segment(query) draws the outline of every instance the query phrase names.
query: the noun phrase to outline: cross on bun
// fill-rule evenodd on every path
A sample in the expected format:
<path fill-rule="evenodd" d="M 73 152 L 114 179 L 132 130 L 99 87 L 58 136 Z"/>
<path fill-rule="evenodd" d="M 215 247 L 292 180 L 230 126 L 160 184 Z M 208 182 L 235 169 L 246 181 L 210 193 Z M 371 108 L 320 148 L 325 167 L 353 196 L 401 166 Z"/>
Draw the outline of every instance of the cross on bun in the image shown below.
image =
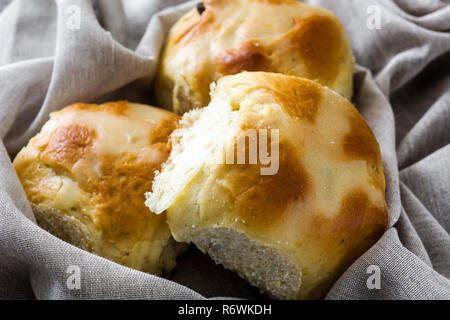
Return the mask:
<path fill-rule="evenodd" d="M 385 183 L 379 146 L 373 133 L 355 107 L 345 98 L 311 80 L 274 73 L 244 72 L 236 75 L 221 78 L 213 89 L 211 101 L 207 107 L 185 113 L 178 127 L 171 135 L 172 150 L 169 158 L 155 178 L 152 192 L 147 194 L 147 205 L 156 213 L 167 211 L 168 224 L 175 240 L 193 243 L 217 262 L 234 271 L 272 297 L 283 299 L 321 298 L 341 274 L 354 260 L 376 242 L 388 225 L 388 212 L 385 200 Z M 256 162 L 250 164 L 251 140 L 267 142 L 267 149 L 276 165 L 262 161 L 260 152 Z M 274 167 L 274 171 L 263 173 L 262 168 Z M 243 152 L 246 160 L 239 163 L 238 158 Z"/>
<path fill-rule="evenodd" d="M 38 224 L 54 235 L 81 248 L 135 269 L 160 274 L 174 268 L 176 256 L 185 245 L 177 244 L 171 237 L 164 215 L 156 215 L 146 208 L 144 193 L 150 189 L 154 173 L 169 156 L 168 136 L 176 126 L 178 116 L 163 110 L 143 105 L 120 101 L 98 105 L 77 103 L 51 114 L 50 119 L 41 130 L 17 156 L 14 161 L 14 166 L 34 211 Z"/>
<path fill-rule="evenodd" d="M 195 8 L 182 17 L 171 29 L 160 61 L 155 83 L 155 91 L 160 105 L 181 114 L 189 110 L 206 106 L 209 101 L 209 84 L 225 75 L 235 74 L 244 71 L 262 71 L 280 73 L 308 78 L 332 89 L 349 99 L 352 94 L 352 78 L 354 62 L 349 40 L 341 24 L 333 13 L 325 9 L 308 5 L 298 1 L 288 0 L 205 0 L 202 5 Z"/>

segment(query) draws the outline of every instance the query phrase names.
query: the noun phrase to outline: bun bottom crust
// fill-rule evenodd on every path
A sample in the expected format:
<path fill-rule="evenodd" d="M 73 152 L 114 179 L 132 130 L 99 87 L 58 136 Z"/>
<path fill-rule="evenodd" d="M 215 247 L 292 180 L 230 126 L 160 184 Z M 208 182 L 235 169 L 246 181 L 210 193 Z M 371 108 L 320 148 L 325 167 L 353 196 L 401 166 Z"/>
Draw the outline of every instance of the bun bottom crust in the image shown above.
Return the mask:
<path fill-rule="evenodd" d="M 51 208 L 43 208 L 32 204 L 33 212 L 39 226 L 60 239 L 79 248 L 126 266 L 145 272 L 151 273 L 156 275 L 163 276 L 167 274 L 176 267 L 176 257 L 188 248 L 188 244 L 175 241 L 171 236 L 165 243 L 159 256 L 157 264 L 153 261 L 144 259 L 133 265 L 128 262 L 122 261 L 100 250 L 95 244 L 95 240 L 91 238 L 87 226 L 74 217 L 65 215 L 58 210 Z"/>
<path fill-rule="evenodd" d="M 278 249 L 261 243 L 254 239 L 251 239 L 243 233 L 227 227 L 209 227 L 211 228 L 193 229 L 189 228 L 178 233 L 191 240 L 202 252 L 208 254 L 217 264 L 221 264 L 227 269 L 237 272 L 240 277 L 246 280 L 252 285 L 260 289 L 260 293 L 266 293 L 270 297 L 276 299 L 297 299 L 296 295 L 300 288 L 302 283 L 302 273 L 300 267 L 290 258 L 288 253 L 283 253 Z"/>

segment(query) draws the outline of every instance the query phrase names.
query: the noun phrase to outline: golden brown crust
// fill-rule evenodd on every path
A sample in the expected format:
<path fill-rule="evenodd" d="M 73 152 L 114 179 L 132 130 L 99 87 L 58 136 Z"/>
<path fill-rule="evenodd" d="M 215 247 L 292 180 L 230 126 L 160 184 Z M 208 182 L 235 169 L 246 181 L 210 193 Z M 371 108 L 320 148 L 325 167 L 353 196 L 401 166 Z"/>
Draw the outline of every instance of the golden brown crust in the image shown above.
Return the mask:
<path fill-rule="evenodd" d="M 282 1 L 237 0 L 233 1 L 210 0 L 204 2 L 205 11 L 200 14 L 195 8 L 180 19 L 171 30 L 160 62 L 156 78 L 156 92 L 163 107 L 172 108 L 179 113 L 191 109 L 205 106 L 209 101 L 209 84 L 225 75 L 230 75 L 245 71 L 261 71 L 281 73 L 309 78 L 329 87 L 349 98 L 352 94 L 353 58 L 348 38 L 342 26 L 334 14 L 324 9 L 310 6 L 298 1 Z"/>
<path fill-rule="evenodd" d="M 147 261 L 149 252 L 144 250 L 135 257 L 126 257 L 134 250 L 139 250 L 139 243 L 158 242 L 157 251 L 170 237 L 164 215 L 155 215 L 145 207 L 145 192 L 152 188 L 152 182 L 155 170 L 159 169 L 170 153 L 168 138 L 178 122 L 178 116 L 162 110 L 121 101 L 97 105 L 77 103 L 52 114 L 50 120 L 43 129 L 19 154 L 15 160 L 14 164 L 29 199 L 32 204 L 42 212 L 49 212 L 43 218 L 50 217 L 50 212 L 60 212 L 62 216 L 76 218 L 88 226 L 90 234 L 85 236 L 93 238 L 99 254 L 135 268 L 158 272 L 158 266 Z M 63 191 L 70 187 L 69 191 Z"/>
<path fill-rule="evenodd" d="M 129 101 L 116 101 L 114 102 L 108 102 L 101 105 L 100 106 L 96 104 L 75 103 L 66 107 L 66 109 L 71 110 L 82 110 L 94 112 L 107 112 L 116 115 L 121 116 L 125 116 L 127 111 L 129 110 Z"/>
<path fill-rule="evenodd" d="M 286 141 L 280 143 L 279 148 L 280 156 L 278 173 L 274 175 L 260 175 L 261 164 L 256 165 L 244 164 L 239 165 L 235 164 L 230 164 L 223 170 L 227 172 L 226 179 L 231 182 L 227 185 L 235 192 L 234 207 L 240 220 L 244 221 L 249 228 L 258 229 L 262 231 L 268 230 L 279 222 L 283 218 L 283 214 L 290 205 L 306 198 L 308 192 L 311 192 L 311 178 L 300 162 L 295 156 L 290 143 Z"/>
<path fill-rule="evenodd" d="M 343 149 L 345 153 L 349 159 L 360 160 L 366 160 L 371 164 L 376 165 L 381 162 L 381 157 L 378 151 L 379 147 L 374 135 L 365 121 L 361 117 L 354 115 L 356 116 L 350 116 L 351 118 L 350 122 L 351 126 L 350 132 L 346 134 L 343 144 Z"/>
<path fill-rule="evenodd" d="M 174 44 L 182 44 L 186 42 L 193 41 L 201 34 L 199 33 L 206 33 L 211 26 L 211 21 L 213 21 L 214 16 L 213 11 L 209 10 L 204 13 L 197 19 L 195 19 L 192 23 L 188 24 L 180 34 L 174 35 Z M 195 12 L 194 10 L 190 12 Z"/>
<path fill-rule="evenodd" d="M 288 46 L 290 45 L 296 47 L 299 61 L 303 60 L 305 65 L 306 72 L 303 76 L 309 79 L 316 79 L 323 85 L 331 85 L 338 75 L 340 70 L 340 60 L 346 44 L 342 40 L 342 28 L 337 20 L 333 17 L 325 15 L 314 15 L 301 19 L 296 19 L 296 25 L 289 35 L 288 33 L 283 42 L 276 44 L 285 49 L 284 45 Z"/>
<path fill-rule="evenodd" d="M 216 58 L 216 61 L 218 72 L 223 75 L 230 75 L 242 72 L 243 71 L 270 71 L 270 60 L 259 48 L 259 43 L 256 41 L 249 41 L 241 44 L 239 48 L 235 50 L 229 50 L 219 53 Z"/>
<path fill-rule="evenodd" d="M 53 158 L 55 162 L 69 169 L 89 152 L 95 139 L 96 133 L 94 130 L 87 127 L 76 124 L 66 126 L 57 128 L 47 144 L 41 151 L 48 154 L 49 157 Z"/>
<path fill-rule="evenodd" d="M 273 86 L 270 80 L 270 76 L 266 77 L 266 74 L 261 75 L 262 80 L 267 77 L 267 81 L 266 87 L 279 105 L 294 119 L 301 121 L 306 120 L 313 123 L 321 102 L 321 93 L 322 89 L 321 86 L 314 82 L 297 82 L 293 81 L 288 77 L 282 77 L 278 79 L 280 82 Z"/>

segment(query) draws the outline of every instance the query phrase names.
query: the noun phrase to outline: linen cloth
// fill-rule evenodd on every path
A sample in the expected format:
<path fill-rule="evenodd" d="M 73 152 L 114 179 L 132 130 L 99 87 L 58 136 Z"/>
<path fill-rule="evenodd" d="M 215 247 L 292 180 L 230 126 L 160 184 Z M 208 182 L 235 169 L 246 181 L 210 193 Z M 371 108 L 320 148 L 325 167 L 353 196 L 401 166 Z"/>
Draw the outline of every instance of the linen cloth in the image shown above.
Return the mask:
<path fill-rule="evenodd" d="M 235 274 L 215 265 L 207 256 L 192 248 L 178 259 L 179 265 L 168 280 L 127 268 L 79 249 L 60 240 L 37 226 L 29 204 L 11 163 L 14 156 L 43 125 L 51 112 L 75 102 L 98 102 L 117 99 L 153 104 L 151 85 L 161 48 L 170 26 L 185 12 L 194 6 L 196 2 L 152 0 L 0 0 L 0 166 L 0 298 L 15 299 L 199 299 L 215 297 L 248 298 L 261 298 L 257 289 L 249 286 Z M 356 60 L 354 103 L 371 126 L 381 146 L 387 185 L 386 195 L 390 213 L 390 227 L 379 241 L 346 271 L 327 294 L 326 299 L 450 299 L 450 6 L 447 0 L 312 0 L 307 2 L 330 9 L 339 17 L 350 37 Z M 80 267 L 81 288 L 69 289 L 70 266 Z M 381 277 L 380 288 L 369 289 L 370 265 L 378 266 Z"/>

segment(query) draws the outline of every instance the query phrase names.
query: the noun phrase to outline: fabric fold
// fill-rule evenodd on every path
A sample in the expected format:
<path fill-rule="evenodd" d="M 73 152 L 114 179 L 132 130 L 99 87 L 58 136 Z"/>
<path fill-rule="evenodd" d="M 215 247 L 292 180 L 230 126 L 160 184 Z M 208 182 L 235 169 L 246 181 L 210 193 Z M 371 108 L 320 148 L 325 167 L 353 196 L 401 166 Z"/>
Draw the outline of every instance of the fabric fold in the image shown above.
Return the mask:
<path fill-rule="evenodd" d="M 52 112 L 74 102 L 93 102 L 124 99 L 150 104 L 154 102 L 152 83 L 163 44 L 170 28 L 182 14 L 194 7 L 197 1 L 168 0 L 42 0 L 38 3 L 22 0 L 0 0 L 0 153 L 0 298 L 45 299 L 199 299 L 217 297 L 246 298 L 261 298 L 256 289 L 248 285 L 234 273 L 214 264 L 209 258 L 193 248 L 179 258 L 171 281 L 124 267 L 79 249 L 51 235 L 38 226 L 11 162 L 16 153 L 39 131 Z M 386 197 L 390 213 L 390 227 L 377 243 L 346 270 L 327 295 L 326 299 L 450 299 L 450 6 L 446 1 L 430 0 L 419 2 L 400 0 L 312 0 L 304 2 L 329 8 L 337 15 L 350 37 L 357 64 L 354 77 L 355 91 L 353 102 L 367 121 L 379 141 L 386 179 Z M 81 289 L 71 289 L 67 282 L 72 267 L 79 268 L 81 275 Z M 371 288 L 367 283 L 372 265 L 381 273 L 381 289 Z M 379 14 L 380 28 L 372 24 L 375 14 Z"/>

